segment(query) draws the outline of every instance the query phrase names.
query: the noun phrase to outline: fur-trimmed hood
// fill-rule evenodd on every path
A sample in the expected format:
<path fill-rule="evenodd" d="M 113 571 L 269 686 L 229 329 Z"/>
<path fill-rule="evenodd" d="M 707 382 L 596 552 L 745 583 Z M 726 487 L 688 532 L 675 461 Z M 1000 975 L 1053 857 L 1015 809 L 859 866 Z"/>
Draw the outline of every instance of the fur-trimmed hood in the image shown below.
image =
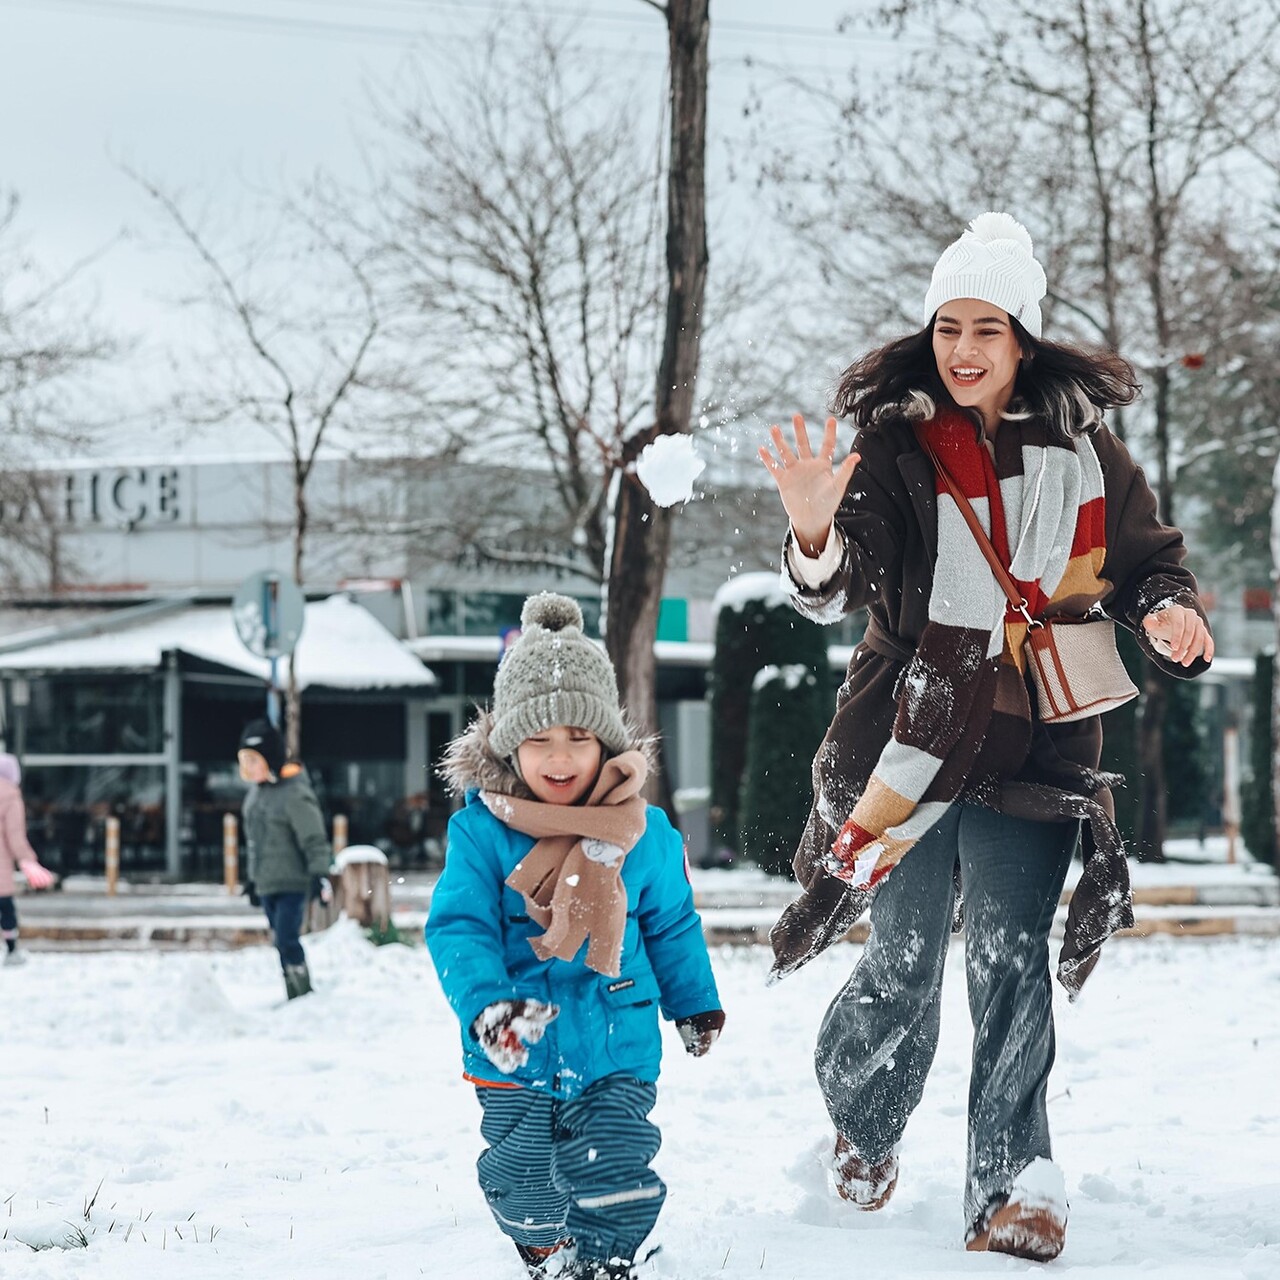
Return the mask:
<path fill-rule="evenodd" d="M 465 731 L 449 744 L 438 770 L 439 775 L 445 782 L 451 794 L 461 796 L 472 788 L 528 799 L 534 799 L 532 792 L 516 770 L 512 758 L 498 756 L 489 742 L 494 718 L 490 711 L 480 711 Z M 641 751 L 652 772 L 657 762 L 656 739 L 642 736 L 630 718 L 624 713 L 624 722 L 630 740 L 626 749 Z"/>

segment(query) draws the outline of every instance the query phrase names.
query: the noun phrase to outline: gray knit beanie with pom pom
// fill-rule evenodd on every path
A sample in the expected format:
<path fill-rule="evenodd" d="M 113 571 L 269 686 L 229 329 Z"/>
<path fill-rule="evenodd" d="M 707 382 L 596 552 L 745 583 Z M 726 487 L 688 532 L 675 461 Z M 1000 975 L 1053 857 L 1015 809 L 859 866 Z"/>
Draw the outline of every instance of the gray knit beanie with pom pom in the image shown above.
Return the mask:
<path fill-rule="evenodd" d="M 489 735 L 490 747 L 500 756 L 510 756 L 528 738 L 558 725 L 582 728 L 594 733 L 611 753 L 621 753 L 632 744 L 620 710 L 615 674 L 603 650 L 583 634 L 583 615 L 577 603 L 567 596 L 545 592 L 530 596 L 521 612 L 521 635 L 502 660 L 495 679 L 493 702 L 494 723 Z"/>

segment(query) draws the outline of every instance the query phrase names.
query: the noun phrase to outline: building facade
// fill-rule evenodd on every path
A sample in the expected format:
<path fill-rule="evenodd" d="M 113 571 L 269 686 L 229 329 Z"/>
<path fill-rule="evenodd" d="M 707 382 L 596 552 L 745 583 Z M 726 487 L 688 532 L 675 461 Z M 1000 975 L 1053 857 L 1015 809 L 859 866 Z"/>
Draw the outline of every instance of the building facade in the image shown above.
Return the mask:
<path fill-rule="evenodd" d="M 267 672 L 229 633 L 230 601 L 243 580 L 265 569 L 292 576 L 294 503 L 290 465 L 280 460 L 234 459 L 77 464 L 39 474 L 27 495 L 0 506 L 0 532 L 20 570 L 0 619 L 1 737 L 23 760 L 32 838 L 53 867 L 68 873 L 101 867 L 105 817 L 120 817 L 125 869 L 175 876 L 220 874 L 221 816 L 241 801 L 234 752 L 241 724 L 264 707 Z M 349 654 L 349 670 L 323 672 L 302 690 L 302 753 L 327 812 L 348 816 L 351 841 L 380 845 L 403 866 L 437 857 L 452 804 L 433 771 L 444 747 L 491 692 L 503 632 L 516 625 L 526 594 L 550 587 L 578 598 L 590 629 L 599 627 L 602 593 L 584 565 L 577 571 L 572 542 L 555 534 L 545 478 L 514 469 L 425 466 L 405 459 L 319 460 L 308 486 L 309 530 L 302 563 L 309 608 L 298 655 L 329 648 L 335 619 L 348 601 L 421 673 L 393 684 L 384 679 L 389 650 L 370 639 L 367 652 Z M 658 694 L 669 763 L 679 795 L 695 795 L 706 786 L 709 743 L 704 702 L 716 588 L 731 574 L 775 561 L 777 525 L 695 502 L 684 515 L 660 620 Z"/>

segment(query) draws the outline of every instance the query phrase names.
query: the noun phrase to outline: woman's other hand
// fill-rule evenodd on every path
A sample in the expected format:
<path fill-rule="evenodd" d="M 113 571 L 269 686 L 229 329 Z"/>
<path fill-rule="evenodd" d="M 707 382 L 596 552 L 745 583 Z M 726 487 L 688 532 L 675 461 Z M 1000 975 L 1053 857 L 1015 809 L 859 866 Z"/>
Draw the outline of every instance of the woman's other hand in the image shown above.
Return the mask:
<path fill-rule="evenodd" d="M 821 447 L 816 454 L 812 451 L 803 417 L 798 414 L 792 418 L 795 448 L 790 447 L 781 428 L 775 424 L 770 428 L 774 448 L 760 446 L 759 456 L 773 477 L 802 552 L 811 557 L 819 555 L 825 547 L 833 521 L 860 458 L 858 453 L 850 453 L 837 468 L 834 463 L 837 423 L 834 417 L 827 418 Z"/>
<path fill-rule="evenodd" d="M 1171 661 L 1187 667 L 1201 656 L 1207 662 L 1211 662 L 1214 655 L 1214 641 L 1202 617 L 1194 610 L 1182 605 L 1170 604 L 1146 614 L 1143 620 L 1143 626 L 1149 638 L 1162 649 L 1167 646 Z"/>

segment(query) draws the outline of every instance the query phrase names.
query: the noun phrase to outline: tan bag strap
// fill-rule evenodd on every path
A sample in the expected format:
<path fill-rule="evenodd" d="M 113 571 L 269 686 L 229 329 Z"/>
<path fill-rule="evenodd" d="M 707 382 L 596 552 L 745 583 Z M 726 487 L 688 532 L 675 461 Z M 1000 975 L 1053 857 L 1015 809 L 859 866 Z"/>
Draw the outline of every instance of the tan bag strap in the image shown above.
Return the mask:
<path fill-rule="evenodd" d="M 1030 627 L 1044 625 L 1031 617 L 1028 604 L 1008 570 L 1004 566 L 965 494 L 945 467 L 928 438 L 923 423 L 917 422 L 913 425 L 916 437 L 957 506 L 990 566 L 997 581 L 1014 609 L 1021 613 Z"/>

